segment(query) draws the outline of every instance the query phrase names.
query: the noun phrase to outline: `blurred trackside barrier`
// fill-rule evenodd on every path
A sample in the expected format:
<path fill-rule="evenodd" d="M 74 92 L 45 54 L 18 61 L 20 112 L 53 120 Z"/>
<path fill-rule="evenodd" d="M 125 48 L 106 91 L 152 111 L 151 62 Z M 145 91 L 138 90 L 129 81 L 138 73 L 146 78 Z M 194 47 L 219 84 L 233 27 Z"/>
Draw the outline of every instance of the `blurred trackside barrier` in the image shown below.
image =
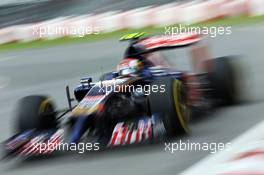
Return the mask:
<path fill-rule="evenodd" d="M 124 12 L 118 11 L 112 11 L 101 14 L 90 14 L 79 16 L 62 17 L 38 23 L 12 26 L 6 28 L 0 29 L 0 44 L 15 42 L 25 42 L 43 39 L 54 39 L 67 36 L 72 37 L 76 37 L 80 36 L 69 32 L 49 32 L 43 33 L 43 29 L 49 29 L 51 31 L 55 31 L 55 29 L 62 28 L 66 30 L 70 28 L 79 28 L 90 29 L 90 31 L 86 31 L 88 34 L 99 32 L 103 33 L 116 31 L 122 29 L 137 29 L 150 26 L 162 26 L 180 23 L 187 24 L 191 24 L 204 21 L 221 19 L 226 17 L 243 15 L 250 16 L 264 15 L 264 0 L 215 0 L 205 1 L 197 0 L 186 3 L 172 3 L 160 6 L 152 6 L 139 8 Z"/>

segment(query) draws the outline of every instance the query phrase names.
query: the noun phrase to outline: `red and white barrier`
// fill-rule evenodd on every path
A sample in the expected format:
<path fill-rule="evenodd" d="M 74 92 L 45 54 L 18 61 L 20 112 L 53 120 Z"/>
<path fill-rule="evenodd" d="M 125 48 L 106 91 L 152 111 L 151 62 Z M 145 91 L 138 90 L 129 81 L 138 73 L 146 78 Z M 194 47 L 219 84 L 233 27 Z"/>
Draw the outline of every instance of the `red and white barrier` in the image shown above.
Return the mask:
<path fill-rule="evenodd" d="M 262 0 L 253 0 L 250 4 L 250 15 L 254 16 L 255 15 L 263 15 L 264 13 L 264 1 Z"/>
<path fill-rule="evenodd" d="M 54 39 L 64 37 L 82 37 L 93 33 L 96 34 L 110 32 L 128 28 L 137 29 L 150 26 L 164 26 L 178 23 L 191 24 L 211 20 L 215 20 L 229 16 L 248 15 L 254 16 L 256 15 L 264 15 L 264 0 L 220 0 L 200 1 L 196 0 L 185 4 L 179 3 L 173 3 L 160 6 L 151 6 L 139 8 L 125 12 L 113 11 L 95 15 L 91 14 L 79 16 L 61 17 L 39 23 L 22 25 L 18 25 L 0 29 L 0 44 L 15 42 L 25 42 L 43 39 Z"/>

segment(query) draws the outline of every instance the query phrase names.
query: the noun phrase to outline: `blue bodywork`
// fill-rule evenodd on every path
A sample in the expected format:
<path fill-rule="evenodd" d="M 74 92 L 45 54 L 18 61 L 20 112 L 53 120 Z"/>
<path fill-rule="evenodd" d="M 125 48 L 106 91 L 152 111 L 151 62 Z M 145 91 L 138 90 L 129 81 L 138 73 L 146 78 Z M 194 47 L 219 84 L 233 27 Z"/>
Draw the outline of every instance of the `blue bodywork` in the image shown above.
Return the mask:
<path fill-rule="evenodd" d="M 145 67 L 142 71 L 138 73 L 138 76 L 143 78 L 143 81 L 150 82 L 160 78 L 169 77 L 177 79 L 181 79 L 183 74 L 183 72 L 177 71 L 167 68 L 165 68 Z M 86 126 L 89 116 L 82 116 L 84 117 L 79 117 L 75 123 L 72 134 L 70 140 L 71 143 L 77 143 L 80 139 L 86 130 Z M 78 101 L 86 95 L 92 87 L 92 85 L 88 84 L 85 85 L 81 84 L 74 91 L 74 92 L 76 99 L 80 99 Z M 105 80 L 110 80 L 117 77 L 117 76 L 116 72 L 110 72 L 104 76 Z"/>

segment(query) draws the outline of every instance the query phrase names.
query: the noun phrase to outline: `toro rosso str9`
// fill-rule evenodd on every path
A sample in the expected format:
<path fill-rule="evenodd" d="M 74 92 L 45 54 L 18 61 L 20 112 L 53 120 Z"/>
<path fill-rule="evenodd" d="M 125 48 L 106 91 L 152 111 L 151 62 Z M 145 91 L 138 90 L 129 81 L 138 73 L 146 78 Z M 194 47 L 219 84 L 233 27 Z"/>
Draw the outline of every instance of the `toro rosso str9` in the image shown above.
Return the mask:
<path fill-rule="evenodd" d="M 24 155 L 29 156 L 39 154 L 49 154 L 55 151 L 57 146 L 62 142 L 66 142 L 70 144 L 76 144 L 89 140 L 93 142 L 99 143 L 100 148 L 150 142 L 166 138 L 170 138 L 190 132 L 189 123 L 190 119 L 196 117 L 194 111 L 199 111 L 207 110 L 222 104 L 230 104 L 235 102 L 236 87 L 235 82 L 234 70 L 229 57 L 213 58 L 208 58 L 205 53 L 203 47 L 198 47 L 203 37 L 196 35 L 184 34 L 176 36 L 148 36 L 146 37 L 139 33 L 127 35 L 121 38 L 122 41 L 129 40 L 129 45 L 125 52 L 124 57 L 118 65 L 116 70 L 103 74 L 98 82 L 93 82 L 91 77 L 85 77 L 81 79 L 80 84 L 75 88 L 74 93 L 75 98 L 71 97 L 68 86 L 65 88 L 69 106 L 65 109 L 57 110 L 50 98 L 40 95 L 34 95 L 25 97 L 20 100 L 17 107 L 16 118 L 16 134 L 4 142 L 4 148 L 7 155 Z M 193 71 L 190 72 L 182 71 L 172 67 L 158 52 L 167 49 L 183 48 L 183 47 L 188 47 L 192 48 L 192 53 Z M 40 148 L 39 143 L 52 143 L 53 147 L 45 147 L 45 150 Z"/>

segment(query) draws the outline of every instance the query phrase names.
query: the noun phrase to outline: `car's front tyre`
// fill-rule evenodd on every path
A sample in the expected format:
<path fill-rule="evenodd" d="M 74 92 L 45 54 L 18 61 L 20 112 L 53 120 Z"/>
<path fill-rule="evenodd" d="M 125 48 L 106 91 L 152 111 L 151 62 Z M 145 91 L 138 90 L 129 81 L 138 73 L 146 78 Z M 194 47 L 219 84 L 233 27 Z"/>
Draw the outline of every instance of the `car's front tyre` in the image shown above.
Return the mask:
<path fill-rule="evenodd" d="M 44 96 L 34 95 L 36 96 L 28 96 L 23 98 L 19 100 L 16 111 L 16 128 L 15 128 L 17 132 L 23 132 L 27 130 L 34 129 L 40 130 L 41 129 L 49 129 L 56 128 L 57 126 L 57 122 L 56 118 L 55 107 L 53 103 L 48 97 Z"/>

